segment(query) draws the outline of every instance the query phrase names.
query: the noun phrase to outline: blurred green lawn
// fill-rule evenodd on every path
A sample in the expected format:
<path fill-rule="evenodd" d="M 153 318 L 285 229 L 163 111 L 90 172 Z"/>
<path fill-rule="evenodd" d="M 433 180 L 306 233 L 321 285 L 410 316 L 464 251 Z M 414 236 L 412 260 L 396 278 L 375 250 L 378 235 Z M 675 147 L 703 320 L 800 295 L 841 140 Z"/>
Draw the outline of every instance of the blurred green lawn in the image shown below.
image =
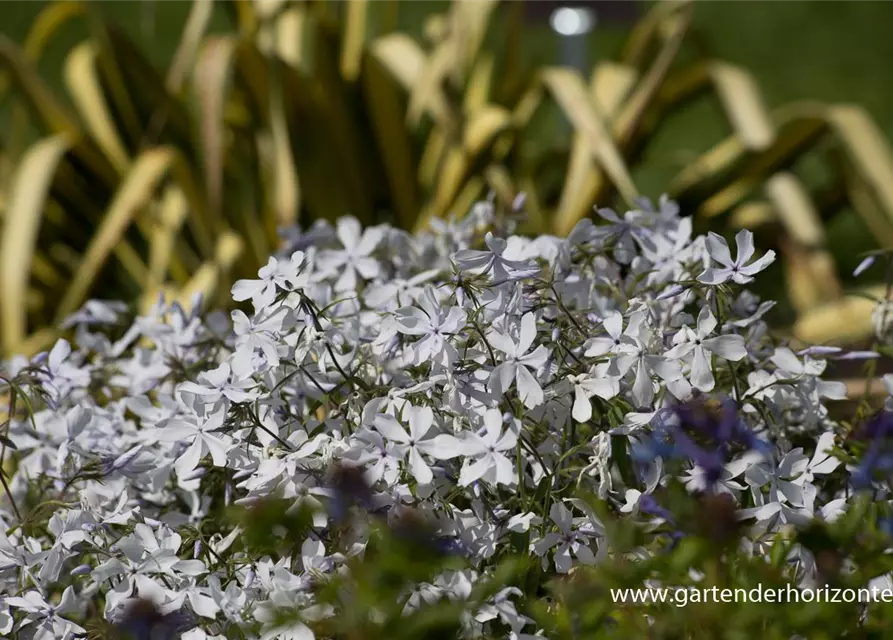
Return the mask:
<path fill-rule="evenodd" d="M 858 103 L 867 109 L 893 141 L 893 36 L 893 2 L 744 0 L 696 2 L 692 32 L 682 55 L 706 54 L 748 68 L 755 76 L 768 104 L 774 107 L 789 101 L 807 99 Z M 643 193 L 656 197 L 681 165 L 730 132 L 717 105 L 706 99 L 672 118 L 653 142 L 636 178 Z M 101 3 L 104 11 L 132 33 L 160 66 L 168 63 L 176 46 L 191 3 L 185 1 L 109 0 Z M 845 277 L 859 263 L 858 252 L 873 246 L 870 235 L 858 218 L 846 210 L 828 222 L 830 243 Z M 34 16 L 47 2 L 19 0 L 4 0 L 0 2 L 0 30 L 21 42 Z M 524 50 L 530 61 L 539 64 L 557 63 L 557 39 L 547 26 L 530 26 Z M 72 25 L 46 54 L 40 69 L 54 86 L 61 87 L 60 68 L 66 49 L 87 35 L 83 27 Z M 612 25 L 599 26 L 590 39 L 589 50 L 592 61 L 615 57 L 624 39 L 626 27 Z M 442 1 L 402 1 L 399 15 L 401 28 L 418 36 L 424 16 L 447 5 Z M 808 161 L 797 169 L 809 183 L 821 179 L 821 171 Z M 213 31 L 227 31 L 229 18 L 219 9 L 213 21 Z"/>

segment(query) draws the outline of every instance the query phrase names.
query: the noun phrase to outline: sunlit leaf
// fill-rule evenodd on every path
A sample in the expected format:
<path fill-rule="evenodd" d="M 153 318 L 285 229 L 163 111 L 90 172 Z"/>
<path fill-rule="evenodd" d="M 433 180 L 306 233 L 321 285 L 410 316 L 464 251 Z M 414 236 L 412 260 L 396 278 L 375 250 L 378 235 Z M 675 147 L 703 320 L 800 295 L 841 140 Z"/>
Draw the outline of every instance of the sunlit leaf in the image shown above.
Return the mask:
<path fill-rule="evenodd" d="M 63 133 L 39 142 L 29 149 L 22 159 L 13 180 L 9 206 L 3 221 L 3 233 L 0 239 L 0 276 L 4 293 L 0 298 L 0 309 L 2 313 L 2 326 L 3 346 L 5 351 L 13 350 L 26 335 L 26 308 L 25 299 L 28 289 L 29 268 L 34 252 L 44 208 L 49 195 L 54 175 L 63 156 L 71 146 L 71 139 Z"/>
<path fill-rule="evenodd" d="M 168 147 L 159 147 L 144 152 L 136 158 L 84 254 L 82 261 L 56 311 L 57 323 L 79 307 L 87 296 L 91 286 L 99 271 L 122 238 L 127 229 L 153 196 L 161 181 L 173 170 L 182 181 L 186 179 L 187 170 L 175 149 Z"/>
<path fill-rule="evenodd" d="M 105 99 L 96 68 L 96 51 L 94 46 L 88 41 L 73 49 L 66 59 L 64 75 L 67 86 L 81 117 L 91 134 L 119 174 L 123 174 L 129 165 L 129 158 Z"/>

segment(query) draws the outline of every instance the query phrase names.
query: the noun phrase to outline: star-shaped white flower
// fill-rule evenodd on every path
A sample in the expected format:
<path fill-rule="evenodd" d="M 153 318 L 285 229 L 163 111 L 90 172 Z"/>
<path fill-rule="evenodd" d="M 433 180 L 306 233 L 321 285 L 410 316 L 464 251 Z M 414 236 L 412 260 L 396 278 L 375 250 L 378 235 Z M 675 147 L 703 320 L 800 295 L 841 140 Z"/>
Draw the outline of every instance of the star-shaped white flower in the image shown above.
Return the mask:
<path fill-rule="evenodd" d="M 442 458 L 464 456 L 465 463 L 460 472 L 459 482 L 460 486 L 467 486 L 481 479 L 493 485 L 501 484 L 506 485 L 516 484 L 517 480 L 516 466 L 505 454 L 517 447 L 518 429 L 515 419 L 510 419 L 507 428 L 503 429 L 503 416 L 498 409 L 489 409 L 484 413 L 483 428 L 479 433 L 466 432 L 461 439 L 445 434 L 438 438 L 437 443 L 439 454 Z"/>
<path fill-rule="evenodd" d="M 753 233 L 747 230 L 740 230 L 736 236 L 737 258 L 733 260 L 726 240 L 717 234 L 710 232 L 706 241 L 708 254 L 713 260 L 721 265 L 720 267 L 710 267 L 698 276 L 697 280 L 705 284 L 716 285 L 722 284 L 731 280 L 738 284 L 746 284 L 753 281 L 753 276 L 761 271 L 774 261 L 775 253 L 771 250 L 767 252 L 760 258 L 748 264 L 754 255 Z"/>
<path fill-rule="evenodd" d="M 319 270 L 324 274 L 339 275 L 334 287 L 337 292 L 356 291 L 358 275 L 367 280 L 377 277 L 380 272 L 379 262 L 370 256 L 384 237 L 384 230 L 379 227 L 372 227 L 362 230 L 359 222 L 354 217 L 343 217 L 338 220 L 336 234 L 344 249 L 321 251 L 317 259 Z"/>
<path fill-rule="evenodd" d="M 38 640 L 50 640 L 54 638 L 74 638 L 78 634 L 86 634 L 85 629 L 73 622 L 61 616 L 65 614 L 76 614 L 78 610 L 74 587 L 68 585 L 63 592 L 59 604 L 55 605 L 49 602 L 36 590 L 27 591 L 22 597 L 11 597 L 6 599 L 5 604 L 25 612 L 25 617 L 20 628 L 34 638 Z"/>
<path fill-rule="evenodd" d="M 396 451 L 405 461 L 408 457 L 409 469 L 415 479 L 422 485 L 429 484 L 433 479 L 433 472 L 422 454 L 438 457 L 438 451 L 435 438 L 436 434 L 432 433 L 434 415 L 431 407 L 416 407 L 407 405 L 402 412 L 408 415 L 408 421 L 409 431 L 405 429 L 395 417 L 387 414 L 377 414 L 374 419 L 374 425 L 377 431 L 387 440 L 396 444 Z"/>
<path fill-rule="evenodd" d="M 465 325 L 466 313 L 459 307 L 442 308 L 433 289 L 429 285 L 418 299 L 419 307 L 409 306 L 398 309 L 395 316 L 397 331 L 403 334 L 422 337 L 412 347 L 413 364 L 421 364 L 427 362 L 433 362 L 446 367 L 458 358 L 457 352 L 447 338 L 458 332 Z"/>
<path fill-rule="evenodd" d="M 296 291 L 307 285 L 308 277 L 303 271 L 305 256 L 303 252 L 298 251 L 293 253 L 288 261 L 278 260 L 274 257 L 270 257 L 266 265 L 258 271 L 259 279 L 255 280 L 240 279 L 232 286 L 232 296 L 235 301 L 242 301 L 251 299 L 256 312 L 271 305 L 277 296 L 278 291 Z"/>
<path fill-rule="evenodd" d="M 227 460 L 226 454 L 231 438 L 225 434 L 217 433 L 224 425 L 225 414 L 221 409 L 207 408 L 197 399 L 193 404 L 192 411 L 171 419 L 166 425 L 153 433 L 155 439 L 164 442 L 181 443 L 186 446 L 178 456 L 174 465 L 179 477 L 184 479 L 189 477 L 204 456 L 210 454 L 214 465 L 220 467 L 226 466 Z"/>
<path fill-rule="evenodd" d="M 629 317 L 626 328 L 621 334 L 622 318 L 615 311 L 604 321 L 612 341 L 611 351 L 614 355 L 607 370 L 610 375 L 621 379 L 635 367 L 635 378 L 631 392 L 638 408 L 649 408 L 655 396 L 653 373 L 669 384 L 684 382 L 679 362 L 657 352 L 663 349 L 662 342 L 646 321 L 646 314 L 642 311 L 635 311 Z M 608 344 L 604 338 L 601 343 L 592 343 L 586 353 L 602 355 Z M 683 388 L 675 389 L 673 394 L 683 395 L 683 391 L 690 392 L 686 382 Z"/>
<path fill-rule="evenodd" d="M 617 378 L 608 376 L 603 370 L 601 376 L 594 372 L 567 376 L 574 389 L 574 401 L 572 411 L 573 418 L 579 422 L 588 422 L 592 416 L 592 406 L 590 400 L 594 395 L 607 400 L 619 394 L 619 382 Z"/>
<path fill-rule="evenodd" d="M 692 386 L 703 392 L 709 392 L 714 388 L 715 383 L 709 354 L 714 354 L 727 360 L 738 361 L 747 355 L 744 338 L 738 335 L 722 335 L 710 337 L 716 328 L 717 322 L 709 308 L 705 307 L 700 310 L 696 329 L 692 329 L 686 325 L 675 335 L 673 340 L 674 348 L 667 352 L 666 356 L 671 359 L 690 359 L 690 378 Z"/>
<path fill-rule="evenodd" d="M 488 232 L 485 237 L 485 242 L 489 250 L 485 251 L 466 249 L 457 252 L 454 256 L 455 263 L 461 270 L 481 274 L 490 274 L 493 282 L 503 282 L 507 280 L 519 280 L 533 275 L 539 272 L 540 268 L 532 260 L 518 261 L 508 259 L 502 256 L 507 247 L 507 240 L 495 237 L 492 233 Z"/>
<path fill-rule="evenodd" d="M 230 365 L 226 361 L 216 368 L 198 374 L 197 378 L 198 382 L 186 381 L 180 385 L 180 391 L 202 396 L 206 402 L 210 404 L 216 402 L 224 397 L 233 402 L 245 402 L 255 399 L 258 395 L 257 391 L 251 390 L 255 385 L 254 381 L 246 378 L 238 379 L 233 375 Z"/>
<path fill-rule="evenodd" d="M 519 396 L 526 407 L 532 409 L 543 403 L 544 397 L 542 389 L 530 370 L 536 371 L 544 365 L 551 351 L 541 345 L 528 354 L 537 333 L 534 313 L 527 313 L 522 317 L 519 335 L 517 342 L 506 334 L 494 331 L 487 333 L 487 339 L 491 345 L 506 355 L 506 361 L 496 367 L 490 374 L 488 385 L 492 392 L 503 395 L 515 382 Z"/>
<path fill-rule="evenodd" d="M 554 559 L 556 570 L 560 573 L 568 573 L 573 565 L 573 556 L 582 563 L 590 565 L 595 563 L 596 559 L 589 545 L 600 529 L 592 518 L 574 518 L 570 510 L 561 502 L 554 502 L 550 508 L 550 518 L 559 531 L 548 533 L 534 545 L 534 550 L 537 555 L 542 556 L 550 549 L 557 547 L 554 553 Z"/>

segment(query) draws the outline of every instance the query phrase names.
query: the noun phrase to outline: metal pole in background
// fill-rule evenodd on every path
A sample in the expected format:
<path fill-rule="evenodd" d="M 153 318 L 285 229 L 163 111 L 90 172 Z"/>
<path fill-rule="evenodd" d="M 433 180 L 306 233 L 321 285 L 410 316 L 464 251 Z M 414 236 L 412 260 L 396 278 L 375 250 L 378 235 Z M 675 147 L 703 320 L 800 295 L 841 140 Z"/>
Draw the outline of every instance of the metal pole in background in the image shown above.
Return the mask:
<path fill-rule="evenodd" d="M 595 11 L 585 7 L 574 7 L 564 6 L 554 10 L 550 17 L 550 27 L 559 35 L 561 44 L 561 64 L 584 72 L 587 65 L 587 36 L 594 28 L 597 22 Z"/>
<path fill-rule="evenodd" d="M 552 12 L 549 22 L 552 30 L 558 34 L 560 42 L 560 64 L 567 67 L 576 69 L 585 75 L 588 59 L 587 35 L 595 28 L 597 20 L 595 12 L 589 8 L 562 6 Z M 572 129 L 570 122 L 564 116 L 561 126 L 569 133 Z"/>

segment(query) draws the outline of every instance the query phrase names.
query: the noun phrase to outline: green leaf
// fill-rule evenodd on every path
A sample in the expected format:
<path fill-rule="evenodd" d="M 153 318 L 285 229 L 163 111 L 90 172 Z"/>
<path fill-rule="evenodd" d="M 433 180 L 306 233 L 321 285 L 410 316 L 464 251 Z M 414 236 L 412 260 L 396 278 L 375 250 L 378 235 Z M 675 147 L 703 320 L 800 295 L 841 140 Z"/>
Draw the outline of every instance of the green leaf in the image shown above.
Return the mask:
<path fill-rule="evenodd" d="M 110 254 L 115 251 L 122 239 L 126 230 L 153 197 L 159 185 L 169 172 L 174 174 L 185 191 L 194 191 L 189 170 L 179 153 L 173 147 L 158 147 L 144 152 L 137 157 L 95 233 L 75 274 L 56 311 L 56 322 L 60 322 L 82 304 L 101 268 Z"/>
<path fill-rule="evenodd" d="M 589 151 L 609 180 L 619 191 L 628 204 L 632 205 L 638 193 L 625 162 L 594 102 L 587 93 L 582 77 L 574 70 L 553 67 L 545 69 L 541 72 L 541 79 L 577 132 L 586 138 Z M 562 235 L 566 235 L 579 220 L 568 217 L 563 217 L 555 222 L 561 226 L 555 230 Z"/>

